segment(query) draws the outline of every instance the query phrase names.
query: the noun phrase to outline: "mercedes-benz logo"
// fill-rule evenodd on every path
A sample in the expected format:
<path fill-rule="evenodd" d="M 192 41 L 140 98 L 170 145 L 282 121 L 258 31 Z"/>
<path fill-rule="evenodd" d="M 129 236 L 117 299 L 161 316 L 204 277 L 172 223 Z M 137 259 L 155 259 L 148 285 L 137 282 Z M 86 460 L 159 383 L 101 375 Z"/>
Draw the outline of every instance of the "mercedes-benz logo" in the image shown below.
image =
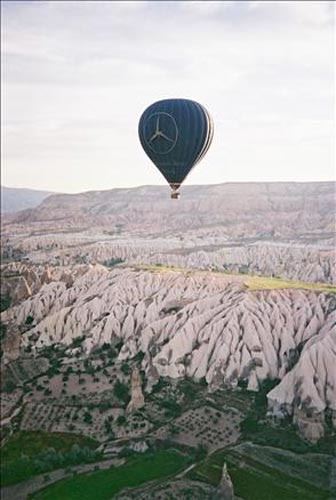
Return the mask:
<path fill-rule="evenodd" d="M 178 130 L 175 119 L 169 114 L 165 112 L 156 112 L 149 116 L 145 124 L 145 139 L 150 149 L 151 149 L 158 154 L 167 154 L 175 147 L 178 135 Z"/>

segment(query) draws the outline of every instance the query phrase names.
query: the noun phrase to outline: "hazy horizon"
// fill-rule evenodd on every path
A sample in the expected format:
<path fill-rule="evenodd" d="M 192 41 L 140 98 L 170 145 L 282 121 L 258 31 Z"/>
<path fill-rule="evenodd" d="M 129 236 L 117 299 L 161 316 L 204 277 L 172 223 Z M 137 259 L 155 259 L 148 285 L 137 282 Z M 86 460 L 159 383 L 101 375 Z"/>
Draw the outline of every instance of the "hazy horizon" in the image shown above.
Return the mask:
<path fill-rule="evenodd" d="M 154 101 L 169 97 L 191 98 L 204 104 L 214 119 L 215 131 L 214 140 L 207 155 L 191 173 L 184 184 L 192 185 L 252 182 L 329 182 L 335 179 L 334 10 L 333 2 L 287 2 L 232 1 L 220 2 L 90 2 L 2 1 L 2 181 L 5 186 L 68 193 L 137 187 L 147 185 L 165 185 L 165 181 L 141 149 L 137 133 L 138 121 L 144 109 Z"/>
<path fill-rule="evenodd" d="M 18 189 L 36 191 L 41 191 L 50 192 L 50 194 L 79 194 L 88 192 L 105 191 L 110 191 L 116 189 L 123 190 L 134 189 L 146 187 L 153 187 L 164 188 L 168 191 L 168 187 L 166 183 L 159 184 L 141 184 L 134 186 L 124 186 L 112 187 L 104 189 L 86 189 L 82 191 L 55 191 L 47 189 L 39 188 L 22 187 L 10 186 L 1 184 L 1 188 L 12 189 Z M 301 181 L 231 181 L 216 183 L 195 183 L 183 184 L 181 188 L 182 190 L 186 187 L 213 186 L 228 184 L 290 184 L 288 183 L 295 184 L 330 183 L 336 184 L 336 179 L 329 179 L 331 180 Z"/>

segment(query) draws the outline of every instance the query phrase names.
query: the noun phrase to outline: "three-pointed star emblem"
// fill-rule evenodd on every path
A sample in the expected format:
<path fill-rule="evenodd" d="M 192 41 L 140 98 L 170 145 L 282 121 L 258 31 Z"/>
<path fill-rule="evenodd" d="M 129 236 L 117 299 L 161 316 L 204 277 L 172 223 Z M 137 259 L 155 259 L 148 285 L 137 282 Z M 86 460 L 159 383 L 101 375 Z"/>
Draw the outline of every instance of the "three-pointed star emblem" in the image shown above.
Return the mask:
<path fill-rule="evenodd" d="M 150 143 L 152 142 L 159 137 L 161 137 L 166 140 L 172 143 L 174 143 L 174 139 L 170 138 L 160 130 L 160 116 L 157 116 L 156 124 L 156 128 L 154 133 L 150 139 L 149 141 Z"/>
<path fill-rule="evenodd" d="M 162 111 L 154 113 L 147 118 L 145 129 L 145 139 L 148 146 L 154 153 L 162 155 L 166 154 L 173 150 L 176 144 L 178 136 L 178 130 L 176 122 L 174 118 L 171 114 Z"/>

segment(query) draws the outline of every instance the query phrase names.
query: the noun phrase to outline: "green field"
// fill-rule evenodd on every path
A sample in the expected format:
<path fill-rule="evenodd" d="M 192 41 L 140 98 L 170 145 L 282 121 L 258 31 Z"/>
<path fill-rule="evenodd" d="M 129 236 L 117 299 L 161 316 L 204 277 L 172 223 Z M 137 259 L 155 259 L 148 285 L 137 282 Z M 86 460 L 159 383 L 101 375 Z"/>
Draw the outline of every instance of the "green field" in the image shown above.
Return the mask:
<path fill-rule="evenodd" d="M 74 445 L 92 450 L 96 449 L 98 445 L 96 441 L 90 438 L 70 433 L 51 433 L 39 431 L 20 431 L 13 435 L 1 450 L 1 486 L 7 486 L 27 479 L 40 472 L 36 464 L 37 461 L 42 459 L 41 454 L 45 453 L 49 450 L 53 448 L 55 457 L 57 455 L 69 453 Z M 50 471 L 53 468 L 51 463 Z"/>
<path fill-rule="evenodd" d="M 186 274 L 205 273 L 209 273 L 219 275 L 232 276 L 232 278 L 239 278 L 239 281 L 243 283 L 251 290 L 262 290 L 285 289 L 296 289 L 311 290 L 319 292 L 325 292 L 336 293 L 336 286 L 323 283 L 314 283 L 297 281 L 279 278 L 245 274 L 233 273 L 222 271 L 212 271 L 168 266 L 160 265 L 142 265 L 137 267 L 151 272 L 160 273 L 173 273 L 173 272 Z"/>
<path fill-rule="evenodd" d="M 191 479 L 203 481 L 216 486 L 220 480 L 223 463 L 226 462 L 234 487 L 235 494 L 249 500 L 319 500 L 331 498 L 328 488 L 329 477 L 328 477 L 331 458 L 318 455 L 307 454 L 307 456 L 299 455 L 274 448 L 250 445 L 254 453 L 251 453 L 248 449 L 244 452 L 237 447 L 216 452 L 195 467 L 187 476 Z"/>
<path fill-rule="evenodd" d="M 48 500 L 58 500 L 62 499 L 73 500 L 106 500 L 111 498 L 115 494 L 124 488 L 137 486 L 149 481 L 160 478 L 164 478 L 181 470 L 189 461 L 188 457 L 174 450 L 164 450 L 151 455 L 143 456 L 135 459 L 131 459 L 127 465 L 116 468 L 84 474 L 62 480 L 43 489 L 28 498 Z"/>
<path fill-rule="evenodd" d="M 57 451 L 64 452 L 70 450 L 72 445 L 77 444 L 80 446 L 86 446 L 93 450 L 100 444 L 91 438 L 71 433 L 65 433 L 55 432 L 51 433 L 39 431 L 19 431 L 12 436 L 1 451 L 1 456 L 2 460 L 7 461 L 15 460 L 23 454 L 28 456 L 32 456 L 36 455 L 45 449 L 51 447 Z"/>

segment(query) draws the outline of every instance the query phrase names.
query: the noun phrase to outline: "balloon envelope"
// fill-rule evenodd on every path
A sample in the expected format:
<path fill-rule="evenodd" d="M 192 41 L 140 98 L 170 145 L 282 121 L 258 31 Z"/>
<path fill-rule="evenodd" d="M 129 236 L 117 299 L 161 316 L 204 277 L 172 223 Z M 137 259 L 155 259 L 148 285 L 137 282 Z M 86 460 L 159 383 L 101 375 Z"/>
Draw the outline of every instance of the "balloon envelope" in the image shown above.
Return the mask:
<path fill-rule="evenodd" d="M 203 157 L 209 148 L 213 137 L 213 122 L 207 110 L 197 102 L 185 99 L 166 99 L 154 103 L 145 110 L 140 119 L 138 132 L 141 144 L 146 153 L 166 179 L 173 189 L 177 189 L 191 170 Z"/>

